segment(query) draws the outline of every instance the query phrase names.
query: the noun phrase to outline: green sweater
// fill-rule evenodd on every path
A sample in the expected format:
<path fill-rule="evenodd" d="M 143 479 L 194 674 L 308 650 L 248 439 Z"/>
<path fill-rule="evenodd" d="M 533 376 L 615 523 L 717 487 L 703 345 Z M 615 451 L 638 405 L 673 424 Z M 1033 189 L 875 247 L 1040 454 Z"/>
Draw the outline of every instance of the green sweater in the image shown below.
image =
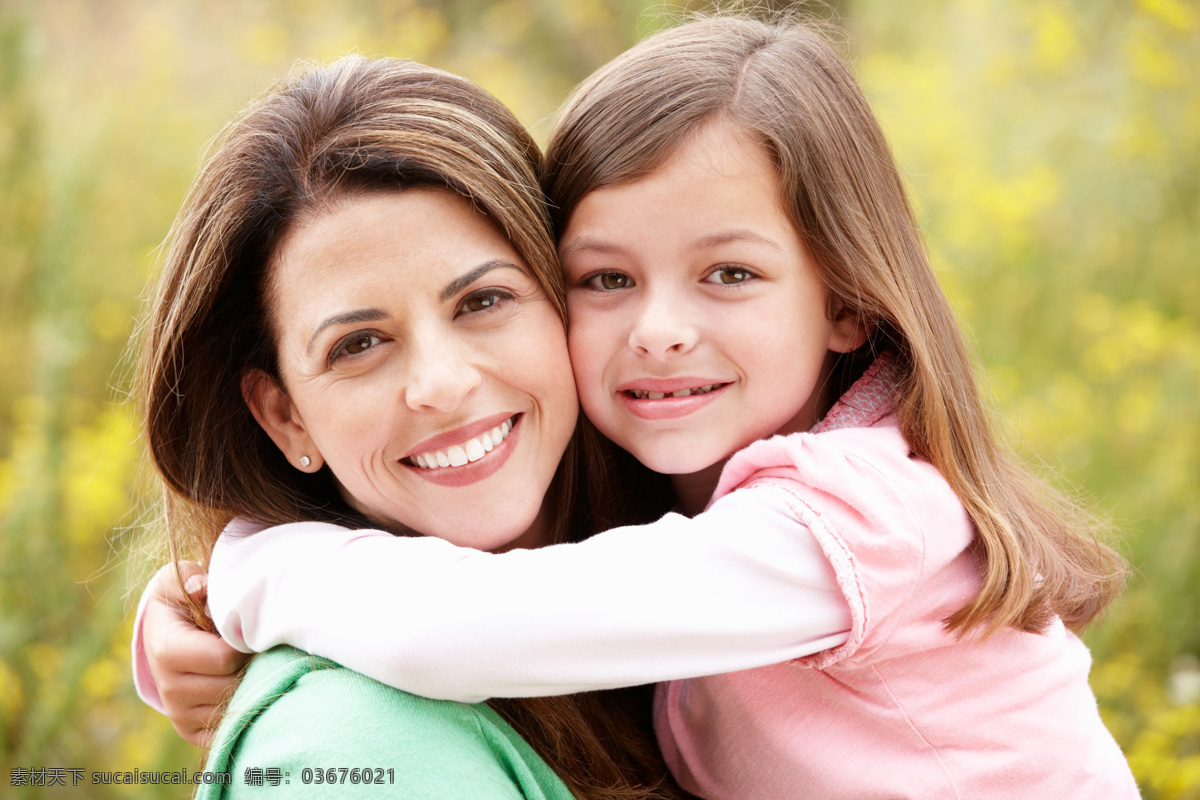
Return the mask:
<path fill-rule="evenodd" d="M 485 800 L 516 798 L 536 800 L 568 800 L 573 797 L 563 783 L 521 737 L 489 707 L 426 699 L 388 687 L 332 662 L 289 647 L 278 647 L 253 659 L 214 738 L 206 771 L 230 773 L 231 786 L 199 786 L 196 798 L 343 798 L 347 797 Z"/>

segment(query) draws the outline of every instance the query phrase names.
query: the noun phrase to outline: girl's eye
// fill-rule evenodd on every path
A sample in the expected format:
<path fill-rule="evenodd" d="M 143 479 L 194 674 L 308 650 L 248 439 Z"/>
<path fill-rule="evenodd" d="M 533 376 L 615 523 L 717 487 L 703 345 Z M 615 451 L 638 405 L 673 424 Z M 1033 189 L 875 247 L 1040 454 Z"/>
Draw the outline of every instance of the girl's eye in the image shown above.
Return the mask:
<path fill-rule="evenodd" d="M 369 333 L 355 333 L 340 341 L 331 354 L 330 361 L 331 363 L 344 356 L 354 357 L 363 353 L 380 343 L 380 338 L 376 335 Z"/>
<path fill-rule="evenodd" d="M 629 276 L 619 272 L 601 272 L 592 275 L 584 280 L 583 284 L 591 288 L 603 291 L 613 291 L 628 288 L 634 284 Z"/>
<path fill-rule="evenodd" d="M 495 308 L 507 300 L 512 299 L 510 294 L 493 289 L 487 289 L 473 293 L 463 300 L 459 308 L 459 313 L 472 314 L 486 312 Z"/>
<path fill-rule="evenodd" d="M 718 268 L 709 274 L 705 280 L 708 282 L 727 285 L 744 283 L 754 277 L 753 273 L 749 270 L 743 267 L 735 266 L 724 266 Z"/>

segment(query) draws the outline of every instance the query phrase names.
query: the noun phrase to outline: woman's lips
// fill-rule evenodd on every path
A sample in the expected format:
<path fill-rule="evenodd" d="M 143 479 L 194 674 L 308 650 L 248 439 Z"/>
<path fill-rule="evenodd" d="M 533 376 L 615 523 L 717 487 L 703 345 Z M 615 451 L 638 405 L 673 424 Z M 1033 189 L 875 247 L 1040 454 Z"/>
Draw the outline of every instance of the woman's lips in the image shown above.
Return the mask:
<path fill-rule="evenodd" d="M 478 460 L 505 441 L 514 424 L 511 416 L 499 424 L 470 439 L 449 446 L 443 449 L 432 449 L 406 458 L 410 463 L 423 469 L 432 469 L 461 466 Z"/>
<path fill-rule="evenodd" d="M 434 436 L 422 441 L 410 448 L 401 458 L 408 459 L 428 452 L 447 448 L 452 445 L 461 444 L 490 430 L 506 421 L 514 421 L 517 415 L 512 412 L 501 412 L 481 419 L 450 431 Z"/>
<path fill-rule="evenodd" d="M 402 458 L 401 462 L 417 472 L 419 476 L 439 485 L 454 486 L 468 485 L 488 477 L 504 465 L 515 448 L 523 414 L 509 415 L 501 414 L 425 441 L 413 449 L 413 454 Z"/>

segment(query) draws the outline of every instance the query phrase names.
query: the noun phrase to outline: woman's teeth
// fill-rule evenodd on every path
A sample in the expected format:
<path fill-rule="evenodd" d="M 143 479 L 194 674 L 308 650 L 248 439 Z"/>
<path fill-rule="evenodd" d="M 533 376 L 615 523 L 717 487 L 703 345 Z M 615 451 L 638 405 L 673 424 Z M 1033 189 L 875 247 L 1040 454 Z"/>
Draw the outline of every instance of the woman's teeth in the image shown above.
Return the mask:
<path fill-rule="evenodd" d="M 719 383 L 711 384 L 693 388 L 686 388 L 669 393 L 639 390 L 630 390 L 630 394 L 636 399 L 662 399 L 668 396 L 673 397 L 682 397 L 705 394 L 723 385 Z"/>
<path fill-rule="evenodd" d="M 512 417 L 493 429 L 463 443 L 441 450 L 431 451 L 406 459 L 410 464 L 425 469 L 432 469 L 461 466 L 478 460 L 497 446 L 507 438 L 513 426 Z"/>

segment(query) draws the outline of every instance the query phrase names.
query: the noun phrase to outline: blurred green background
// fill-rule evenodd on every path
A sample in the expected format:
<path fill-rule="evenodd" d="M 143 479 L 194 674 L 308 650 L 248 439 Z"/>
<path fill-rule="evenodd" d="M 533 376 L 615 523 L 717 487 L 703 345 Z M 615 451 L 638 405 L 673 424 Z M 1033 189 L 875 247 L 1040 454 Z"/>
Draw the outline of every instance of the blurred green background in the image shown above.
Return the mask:
<path fill-rule="evenodd" d="M 187 789 L 88 786 L 92 770 L 196 770 L 199 756 L 132 692 L 128 662 L 131 601 L 154 556 L 143 554 L 141 522 L 152 503 L 123 357 L 158 250 L 206 144 L 229 117 L 302 58 L 328 58 L 352 51 L 414 58 L 473 78 L 507 102 L 544 142 L 554 109 L 575 83 L 677 11 L 632 0 L 387 0 L 163 0 L 0 0 L 0 769 L 4 797 L 186 797 Z M 908 178 L 941 273 L 981 353 L 989 384 L 1017 446 L 1114 520 L 1121 547 L 1135 567 L 1128 593 L 1088 637 L 1096 657 L 1092 680 L 1106 720 L 1128 755 L 1146 798 L 1200 798 L 1200 320 L 1200 9 L 1193 0 L 852 0 L 833 4 L 850 36 L 845 44 Z M 82 768 L 85 782 L 68 788 L 13 788 L 13 769 Z"/>

